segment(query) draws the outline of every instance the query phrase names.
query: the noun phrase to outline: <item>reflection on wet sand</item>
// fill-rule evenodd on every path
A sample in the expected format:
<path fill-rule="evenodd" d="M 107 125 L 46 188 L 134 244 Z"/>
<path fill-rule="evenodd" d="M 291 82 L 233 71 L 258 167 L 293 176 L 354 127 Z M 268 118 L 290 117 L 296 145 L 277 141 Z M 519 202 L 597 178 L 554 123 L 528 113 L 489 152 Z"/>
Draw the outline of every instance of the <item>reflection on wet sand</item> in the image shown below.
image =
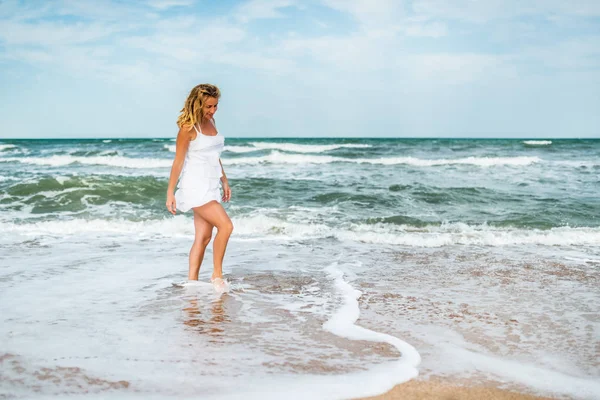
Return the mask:
<path fill-rule="evenodd" d="M 184 325 L 201 334 L 205 334 L 214 337 L 222 337 L 225 331 L 224 325 L 232 321 L 226 312 L 225 301 L 229 296 L 223 295 L 207 304 L 196 298 L 191 298 L 187 299 L 187 305 L 183 310 L 185 314 Z"/>

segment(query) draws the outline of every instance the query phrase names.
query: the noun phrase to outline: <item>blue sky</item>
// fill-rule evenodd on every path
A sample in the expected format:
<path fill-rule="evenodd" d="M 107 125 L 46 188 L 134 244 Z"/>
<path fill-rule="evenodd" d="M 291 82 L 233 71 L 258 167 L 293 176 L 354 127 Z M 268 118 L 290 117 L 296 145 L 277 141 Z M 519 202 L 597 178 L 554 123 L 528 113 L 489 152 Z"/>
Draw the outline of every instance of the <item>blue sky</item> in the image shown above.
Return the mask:
<path fill-rule="evenodd" d="M 596 0 L 280 0 L 220 1 L 190 0 L 88 1 L 72 0 L 24 1 L 0 0 L 0 138 L 51 137 L 175 137 L 176 118 L 191 87 L 204 81 L 219 85 L 223 94 L 216 119 L 221 133 L 233 137 L 600 137 L 600 1 Z"/>

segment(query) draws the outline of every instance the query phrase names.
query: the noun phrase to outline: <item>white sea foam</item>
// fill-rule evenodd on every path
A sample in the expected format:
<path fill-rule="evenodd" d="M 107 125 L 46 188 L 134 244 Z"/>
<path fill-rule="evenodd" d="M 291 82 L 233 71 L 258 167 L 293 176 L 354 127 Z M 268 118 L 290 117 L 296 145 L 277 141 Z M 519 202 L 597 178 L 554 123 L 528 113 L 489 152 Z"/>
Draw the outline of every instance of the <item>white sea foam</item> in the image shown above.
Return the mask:
<path fill-rule="evenodd" d="M 258 235 L 286 239 L 297 239 L 321 237 L 334 237 L 340 240 L 356 241 L 367 243 L 402 245 L 414 247 L 440 247 L 454 245 L 475 245 L 498 246 L 525 245 L 544 245 L 548 246 L 563 245 L 592 245 L 600 243 L 600 228 L 578 228 L 564 227 L 547 230 L 506 228 L 496 228 L 485 225 L 475 226 L 460 223 L 444 224 L 440 226 L 431 226 L 420 228 L 407 225 L 373 224 L 358 224 L 350 226 L 331 227 L 323 224 L 313 223 L 294 223 L 271 217 L 262 216 L 235 218 L 236 233 L 253 237 Z"/>
<path fill-rule="evenodd" d="M 590 263 L 591 264 L 600 263 L 600 258 L 592 258 L 572 257 L 565 257 L 565 259 L 578 262 L 578 263 L 582 264 L 586 264 Z"/>
<path fill-rule="evenodd" d="M 78 163 L 88 165 L 103 165 L 116 167 L 140 169 L 147 168 L 166 168 L 170 167 L 172 163 L 170 160 L 149 158 L 134 158 L 119 156 L 96 156 L 86 157 L 66 155 L 55 155 L 48 157 L 23 157 L 1 158 L 0 162 L 17 162 L 27 164 L 52 166 L 57 167 Z"/>
<path fill-rule="evenodd" d="M 75 219 L 67 221 L 58 221 L 58 220 L 39 222 L 28 224 L 0 223 L 0 227 L 4 230 L 27 235 L 64 235 L 87 234 L 101 234 L 108 233 L 132 235 L 136 237 L 145 237 L 158 235 L 175 236 L 186 236 L 193 233 L 193 228 L 185 217 L 180 215 L 173 218 L 161 220 L 154 220 L 135 222 L 122 219 L 116 220 L 95 219 L 93 220 Z"/>
<path fill-rule="evenodd" d="M 226 146 L 224 150 L 236 153 L 246 153 L 261 150 L 276 150 L 299 153 L 319 153 L 333 150 L 341 148 L 368 148 L 373 146 L 366 144 L 343 144 L 321 145 L 309 145 L 286 143 L 255 142 L 253 142 L 248 146 Z"/>
<path fill-rule="evenodd" d="M 242 164 L 259 164 L 263 163 L 282 164 L 313 164 L 346 163 L 371 164 L 384 165 L 397 165 L 404 164 L 422 167 L 448 165 L 474 165 L 482 167 L 489 167 L 501 165 L 516 166 L 523 166 L 543 161 L 539 157 L 531 156 L 507 157 L 470 157 L 454 159 L 423 159 L 411 157 L 396 157 L 369 159 L 365 158 L 359 158 L 355 159 L 322 155 L 312 155 L 286 154 L 275 151 L 268 155 L 259 157 L 251 157 L 227 159 L 226 163 L 231 165 Z"/>
<path fill-rule="evenodd" d="M 260 149 L 256 147 L 240 146 L 225 146 L 223 150 L 235 153 L 244 153 L 256 151 Z"/>
<path fill-rule="evenodd" d="M 600 228 L 581 227 L 577 228 L 563 227 L 546 230 L 505 228 L 497 228 L 485 226 L 474 226 L 458 223 L 418 228 L 411 226 L 382 224 L 333 227 L 316 223 L 296 223 L 266 216 L 232 218 L 236 229 L 235 239 L 250 240 L 299 240 L 313 238 L 333 237 L 343 241 L 347 241 L 416 247 L 440 247 L 458 245 L 502 246 L 529 245 L 559 246 L 596 245 L 600 242 Z M 192 223 L 184 216 L 180 215 L 173 218 L 141 221 L 95 219 L 91 220 L 50 221 L 20 224 L 16 224 L 8 222 L 0 223 L 0 230 L 28 235 L 54 235 L 112 233 L 142 237 L 183 236 L 193 235 Z"/>
<path fill-rule="evenodd" d="M 109 156 L 120 155 L 120 153 L 119 151 L 111 150 L 104 150 L 99 153 L 98 156 Z"/>
<path fill-rule="evenodd" d="M 252 165 L 264 163 L 281 164 L 323 164 L 337 162 L 343 162 L 345 159 L 331 156 L 308 155 L 290 154 L 286 154 L 275 151 L 265 156 L 257 157 L 234 158 L 228 159 L 225 162 L 230 165 L 239 165 L 250 164 Z"/>
<path fill-rule="evenodd" d="M 237 146 L 225 146 L 224 150 L 227 151 L 235 153 L 242 153 L 251 152 L 259 150 L 259 149 L 253 147 Z M 176 145 L 164 145 L 163 148 L 171 152 L 175 152 L 176 150 Z"/>
<path fill-rule="evenodd" d="M 17 146 L 10 144 L 0 144 L 0 151 L 3 151 L 9 149 L 14 148 Z"/>
<path fill-rule="evenodd" d="M 522 142 L 525 143 L 523 144 L 534 146 L 538 146 L 551 145 L 552 143 L 552 141 L 548 140 L 527 140 Z"/>
<path fill-rule="evenodd" d="M 111 140 L 104 140 L 101 142 L 106 143 L 110 143 L 113 141 Z"/>
<path fill-rule="evenodd" d="M 458 363 L 464 363 L 466 368 L 489 372 L 512 382 L 517 382 L 546 393 L 559 394 L 567 394 L 575 398 L 594 399 L 600 392 L 600 383 L 593 380 L 574 376 L 518 361 L 491 356 L 459 347 L 451 344 L 440 343 L 446 356 Z"/>
<path fill-rule="evenodd" d="M 420 355 L 411 345 L 393 336 L 367 329 L 356 325 L 360 312 L 358 301 L 360 293 L 344 280 L 344 274 L 338 267 L 337 262 L 325 268 L 336 289 L 341 298 L 341 305 L 323 325 L 324 330 L 346 339 L 388 343 L 400 352 L 398 360 L 373 366 L 367 370 L 339 375 L 302 375 L 288 376 L 284 375 L 253 379 L 250 384 L 242 382 L 241 386 L 232 391 L 222 390 L 220 394 L 208 399 L 238 399 L 241 392 L 245 398 L 250 400 L 259 399 L 279 399 L 283 397 L 292 400 L 309 398 L 317 400 L 334 399 L 343 399 L 374 396 L 385 392 L 400 384 L 418 376 L 417 366 L 420 362 Z"/>
<path fill-rule="evenodd" d="M 250 142 L 251 145 L 258 149 L 264 149 L 279 150 L 288 152 L 305 153 L 319 153 L 333 150 L 341 148 L 369 148 L 373 146 L 366 144 L 342 144 L 320 145 L 312 145 L 288 143 L 259 142 Z"/>
<path fill-rule="evenodd" d="M 495 228 L 484 225 L 480 226 L 473 226 L 461 223 L 455 223 L 421 228 L 404 225 L 392 226 L 386 224 L 364 225 L 357 225 L 350 229 L 337 231 L 335 235 L 338 239 L 356 241 L 368 243 L 380 243 L 418 247 L 440 247 L 454 245 L 473 245 L 496 246 L 529 245 L 563 246 L 576 245 L 592 245 L 600 243 L 600 228 L 579 228 L 563 227 L 546 230 L 506 228 Z"/>
<path fill-rule="evenodd" d="M 540 162 L 543 161 L 538 157 L 521 156 L 517 157 L 470 157 L 454 159 L 422 159 L 410 157 L 390 158 L 385 158 L 377 160 L 365 159 L 360 159 L 356 161 L 362 163 L 381 164 L 385 165 L 404 164 L 419 166 L 459 165 L 474 165 L 484 167 L 488 167 L 500 165 L 518 166 L 522 166 Z"/>
<path fill-rule="evenodd" d="M 427 363 L 421 367 L 433 369 L 432 374 L 439 376 L 454 377 L 474 374 L 478 376 L 485 375 L 491 380 L 523 385 L 533 389 L 540 395 L 558 395 L 581 399 L 596 399 L 600 391 L 600 385 L 592 377 L 584 375 L 562 357 L 557 359 L 558 366 L 545 365 L 537 356 L 533 358 L 525 356 L 528 352 L 524 345 L 517 354 L 507 355 L 503 353 L 490 352 L 488 347 L 471 341 L 453 327 L 449 328 L 428 319 L 424 323 L 403 323 L 402 328 L 410 330 L 412 335 L 419 338 L 423 347 L 428 349 Z M 477 298 L 482 309 L 493 309 L 495 305 L 502 303 L 500 296 L 489 294 Z M 536 335 L 535 346 L 547 356 L 553 351 L 545 347 L 543 340 L 554 333 L 546 332 L 540 327 L 539 337 Z M 520 314 L 527 303 L 516 303 L 511 301 L 507 309 L 505 304 L 499 307 L 509 315 Z M 468 303 L 474 299 L 462 298 L 458 291 L 449 291 L 447 299 L 448 303 L 457 302 Z M 557 288 L 550 289 L 544 293 L 536 288 L 535 301 L 546 296 L 552 297 Z M 501 343 L 506 340 L 505 328 L 500 326 L 499 337 Z M 527 309 L 537 315 L 542 309 Z M 469 326 L 469 331 L 477 331 L 473 326 Z M 561 318 L 555 315 L 557 324 Z"/>
<path fill-rule="evenodd" d="M 416 368 L 421 363 L 421 357 L 415 348 L 409 344 L 393 336 L 373 331 L 356 325 L 360 312 L 358 300 L 363 293 L 353 288 L 349 283 L 344 280 L 344 274 L 337 266 L 337 262 L 324 269 L 334 281 L 334 285 L 343 298 L 342 305 L 329 320 L 324 323 L 323 328 L 328 331 L 336 335 L 353 340 L 363 340 L 388 343 L 396 348 L 402 356 L 398 361 L 398 377 L 399 381 L 393 384 L 401 383 L 418 375 Z"/>

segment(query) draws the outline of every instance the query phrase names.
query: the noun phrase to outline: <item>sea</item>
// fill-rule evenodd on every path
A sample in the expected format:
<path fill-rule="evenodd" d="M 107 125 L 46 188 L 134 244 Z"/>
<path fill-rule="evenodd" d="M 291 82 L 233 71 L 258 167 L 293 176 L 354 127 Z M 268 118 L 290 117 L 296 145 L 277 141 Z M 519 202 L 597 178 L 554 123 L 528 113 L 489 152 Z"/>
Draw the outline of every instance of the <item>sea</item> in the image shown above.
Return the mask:
<path fill-rule="evenodd" d="M 188 252 L 194 236 L 192 213 L 170 215 L 165 206 L 167 184 L 175 148 L 174 138 L 144 139 L 35 140 L 0 140 L 0 398 L 59 398 L 346 399 L 377 395 L 411 379 L 434 380 L 461 385 L 489 385 L 533 394 L 575 399 L 600 399 L 600 140 L 462 139 L 226 138 L 222 161 L 232 189 L 232 201 L 223 205 L 235 225 L 223 265 L 230 291 L 218 295 L 209 283 L 212 268 L 212 243 L 208 247 L 198 282 L 187 282 Z"/>

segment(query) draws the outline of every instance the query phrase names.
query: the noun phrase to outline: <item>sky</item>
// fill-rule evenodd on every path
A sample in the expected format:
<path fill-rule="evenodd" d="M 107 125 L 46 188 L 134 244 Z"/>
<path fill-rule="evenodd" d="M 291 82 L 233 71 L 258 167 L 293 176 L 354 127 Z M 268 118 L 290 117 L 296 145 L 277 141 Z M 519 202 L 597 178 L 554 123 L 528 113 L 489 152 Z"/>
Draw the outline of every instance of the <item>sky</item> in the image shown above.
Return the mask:
<path fill-rule="evenodd" d="M 227 137 L 365 137 L 600 138 L 600 0 L 253 0 L 239 1 L 177 0 L 38 0 L 24 1 L 0 0 L 0 138 L 176 137 L 176 119 L 191 88 L 200 83 L 215 83 L 223 91 L 216 118 L 219 131 Z"/>

